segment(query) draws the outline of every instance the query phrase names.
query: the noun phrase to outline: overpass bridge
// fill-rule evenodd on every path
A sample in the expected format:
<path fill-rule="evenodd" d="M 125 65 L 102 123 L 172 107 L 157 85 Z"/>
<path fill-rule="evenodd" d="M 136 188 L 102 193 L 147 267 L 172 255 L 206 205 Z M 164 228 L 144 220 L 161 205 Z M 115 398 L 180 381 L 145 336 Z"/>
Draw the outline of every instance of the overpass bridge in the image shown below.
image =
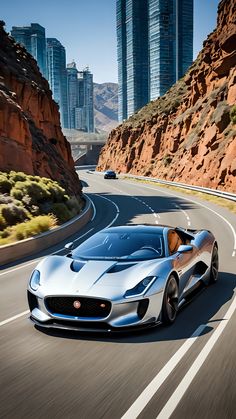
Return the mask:
<path fill-rule="evenodd" d="M 74 158 L 75 165 L 82 164 L 97 164 L 100 151 L 103 146 L 106 142 L 108 137 L 108 133 L 104 132 L 105 133 L 87 133 L 82 131 L 76 130 L 63 129 L 63 134 L 65 135 L 71 146 L 72 154 L 73 160 Z"/>

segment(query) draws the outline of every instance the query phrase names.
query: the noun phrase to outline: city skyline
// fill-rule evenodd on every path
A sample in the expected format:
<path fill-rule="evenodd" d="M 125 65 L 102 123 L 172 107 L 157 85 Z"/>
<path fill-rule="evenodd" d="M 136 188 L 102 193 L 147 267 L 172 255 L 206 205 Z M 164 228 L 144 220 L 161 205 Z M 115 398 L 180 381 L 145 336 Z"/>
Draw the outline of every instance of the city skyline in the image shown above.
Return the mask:
<path fill-rule="evenodd" d="M 117 0 L 117 12 L 118 78 L 119 88 L 118 92 L 119 104 L 119 121 L 126 119 L 150 101 L 162 96 L 177 80 L 183 76 L 192 63 L 193 55 L 193 0 L 159 0 Z"/>
<path fill-rule="evenodd" d="M 116 0 L 87 0 L 87 2 L 79 0 L 70 4 L 65 0 L 61 0 L 59 7 L 56 0 L 51 0 L 50 3 L 43 0 L 39 3 L 33 5 L 31 0 L 23 0 L 21 9 L 18 6 L 18 2 L 14 0 L 10 2 L 3 0 L 1 18 L 6 22 L 6 29 L 9 33 L 12 26 L 28 26 L 31 22 L 36 22 L 46 28 L 46 37 L 58 39 L 66 49 L 67 57 L 67 63 L 75 60 L 80 68 L 85 68 L 88 64 L 94 76 L 94 81 L 98 83 L 111 82 L 117 82 L 118 78 L 117 64 L 116 25 L 116 19 L 115 15 L 116 7 Z M 194 59 L 202 47 L 202 43 L 206 37 L 216 27 L 216 16 L 218 0 L 194 0 Z"/>

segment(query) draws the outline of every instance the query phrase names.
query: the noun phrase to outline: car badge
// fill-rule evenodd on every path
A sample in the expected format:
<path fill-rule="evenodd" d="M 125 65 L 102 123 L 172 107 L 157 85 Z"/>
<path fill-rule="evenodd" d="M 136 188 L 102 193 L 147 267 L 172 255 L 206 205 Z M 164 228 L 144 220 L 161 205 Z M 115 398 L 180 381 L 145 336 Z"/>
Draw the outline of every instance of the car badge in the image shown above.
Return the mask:
<path fill-rule="evenodd" d="M 81 305 L 80 301 L 76 300 L 73 302 L 73 304 L 74 308 L 78 309 L 82 306 Z"/>

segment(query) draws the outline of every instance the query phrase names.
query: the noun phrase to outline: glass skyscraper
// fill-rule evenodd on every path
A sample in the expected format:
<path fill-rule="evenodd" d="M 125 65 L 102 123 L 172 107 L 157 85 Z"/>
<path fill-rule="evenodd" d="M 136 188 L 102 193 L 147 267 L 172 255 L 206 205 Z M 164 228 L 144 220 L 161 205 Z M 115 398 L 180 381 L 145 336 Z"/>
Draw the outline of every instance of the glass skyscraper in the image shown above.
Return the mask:
<path fill-rule="evenodd" d="M 67 83 L 66 60 L 66 56 L 65 49 L 62 45 L 57 39 L 53 38 L 47 38 L 47 55 L 48 75 L 48 79 L 53 95 L 54 100 L 58 103 L 61 117 L 61 123 L 63 128 L 69 128 L 68 115 L 68 106 Z"/>
<path fill-rule="evenodd" d="M 179 78 L 183 76 L 192 62 L 193 50 L 193 0 L 117 0 L 117 36 L 119 99 L 119 121 L 123 121 L 148 102 L 164 94 Z"/>
<path fill-rule="evenodd" d="M 93 76 L 87 67 L 84 71 L 77 71 L 75 61 L 67 65 L 68 94 L 69 123 L 69 129 L 75 129 L 82 130 L 86 132 L 94 132 L 94 113 L 93 90 Z"/>
<path fill-rule="evenodd" d="M 46 47 L 45 28 L 40 25 L 36 23 L 32 23 L 31 26 L 27 26 L 19 27 L 13 26 L 11 32 L 12 37 L 19 43 L 23 45 L 32 56 L 34 57 L 38 64 L 40 70 L 42 74 L 45 78 L 48 78 L 47 70 L 46 55 Z"/>

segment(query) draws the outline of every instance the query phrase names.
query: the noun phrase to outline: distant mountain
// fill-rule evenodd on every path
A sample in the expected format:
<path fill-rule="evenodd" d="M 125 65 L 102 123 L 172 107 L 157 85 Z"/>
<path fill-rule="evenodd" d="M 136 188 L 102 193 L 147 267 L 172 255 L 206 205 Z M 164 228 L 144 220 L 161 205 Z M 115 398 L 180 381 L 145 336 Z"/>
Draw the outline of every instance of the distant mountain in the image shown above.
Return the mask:
<path fill-rule="evenodd" d="M 108 82 L 100 84 L 94 83 L 94 97 L 95 119 L 95 126 L 97 130 L 102 131 L 100 130 L 109 132 L 118 125 L 118 84 Z"/>

